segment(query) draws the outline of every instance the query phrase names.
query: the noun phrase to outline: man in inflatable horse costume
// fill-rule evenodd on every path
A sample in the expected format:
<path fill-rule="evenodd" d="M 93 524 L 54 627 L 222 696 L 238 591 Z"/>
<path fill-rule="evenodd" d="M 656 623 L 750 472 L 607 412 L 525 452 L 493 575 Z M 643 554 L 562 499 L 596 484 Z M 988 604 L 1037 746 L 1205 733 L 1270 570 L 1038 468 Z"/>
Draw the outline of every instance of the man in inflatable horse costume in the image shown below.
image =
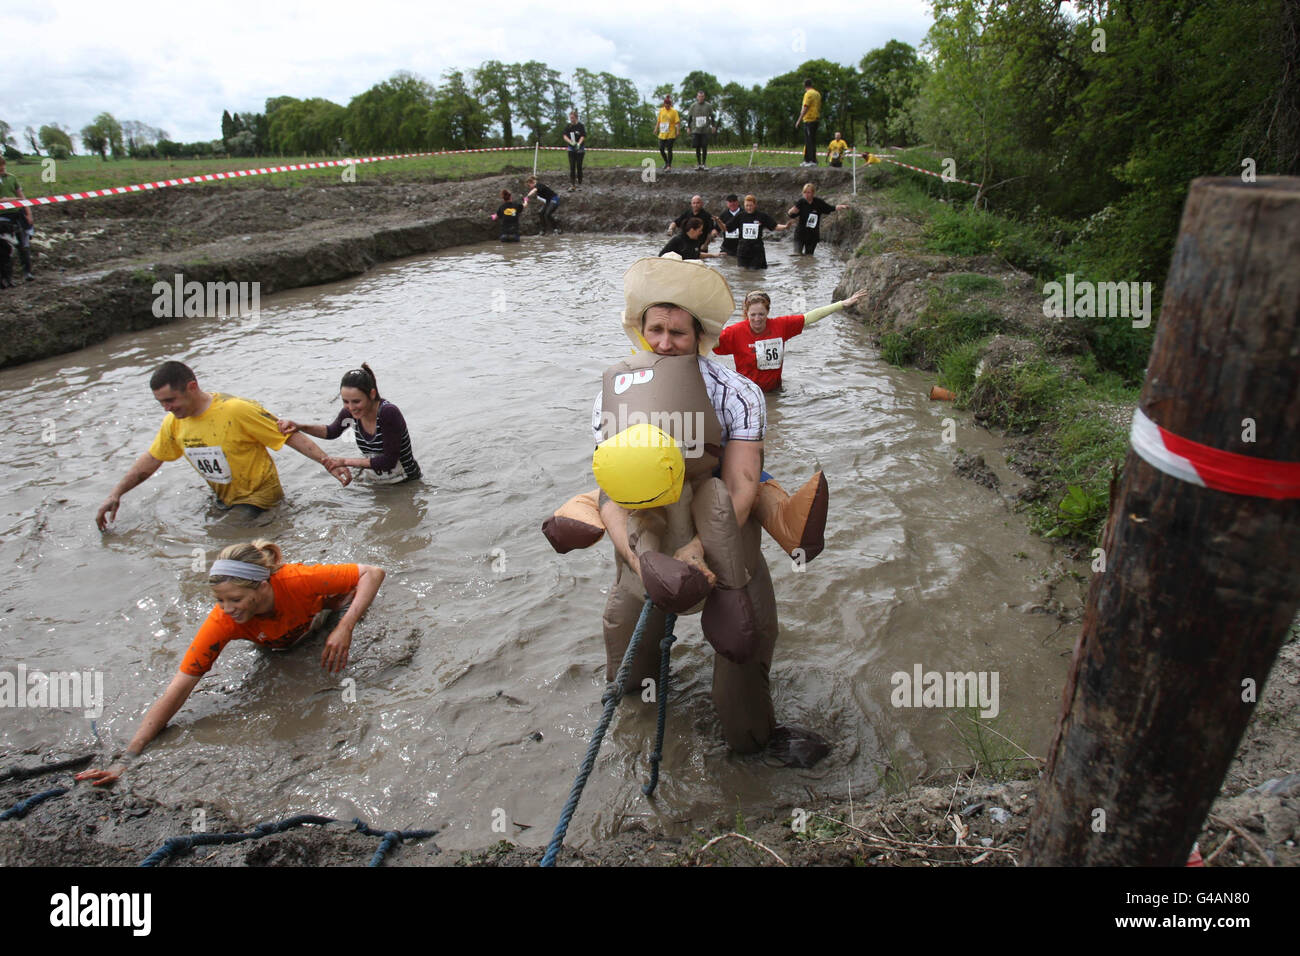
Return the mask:
<path fill-rule="evenodd" d="M 592 464 L 601 492 L 576 496 L 547 520 L 542 529 L 558 552 L 589 546 L 608 531 L 615 548 L 616 577 L 603 616 L 608 681 L 614 679 L 647 595 L 656 603 L 624 689 L 635 693 L 645 677 L 657 678 L 665 611 L 681 614 L 702 611 L 702 630 L 715 651 L 713 698 L 728 746 L 741 754 L 772 748 L 789 763 L 808 766 L 827 752 L 825 743 L 809 732 L 776 726 L 768 679 L 779 625 L 770 574 L 760 551 L 760 533 L 765 526 L 787 551 L 808 560 L 822 549 L 827 502 L 827 484 L 819 471 L 792 499 L 761 470 L 766 408 L 763 392 L 746 378 L 706 358 L 735 305 L 725 278 L 701 264 L 667 257 L 639 259 L 625 274 L 624 329 L 641 351 L 607 370 L 593 413 L 593 435 L 598 444 Z"/>

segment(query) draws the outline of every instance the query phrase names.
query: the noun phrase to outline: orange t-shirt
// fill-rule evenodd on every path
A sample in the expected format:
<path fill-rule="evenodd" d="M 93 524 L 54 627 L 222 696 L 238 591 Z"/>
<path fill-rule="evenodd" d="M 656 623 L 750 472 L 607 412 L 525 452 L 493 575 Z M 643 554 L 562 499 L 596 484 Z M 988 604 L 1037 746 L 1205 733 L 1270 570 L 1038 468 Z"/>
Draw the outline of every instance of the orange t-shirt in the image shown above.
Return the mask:
<path fill-rule="evenodd" d="M 215 606 L 196 634 L 180 666 L 180 672 L 193 676 L 201 676 L 209 670 L 227 643 L 236 639 L 242 639 L 273 648 L 288 648 L 305 634 L 316 614 L 320 612 L 327 597 L 344 594 L 356 587 L 359 580 L 359 566 L 355 564 L 323 565 L 288 564 L 274 572 L 269 580 L 274 591 L 275 603 L 272 617 L 255 616 L 243 624 L 234 621 L 219 605 Z"/>

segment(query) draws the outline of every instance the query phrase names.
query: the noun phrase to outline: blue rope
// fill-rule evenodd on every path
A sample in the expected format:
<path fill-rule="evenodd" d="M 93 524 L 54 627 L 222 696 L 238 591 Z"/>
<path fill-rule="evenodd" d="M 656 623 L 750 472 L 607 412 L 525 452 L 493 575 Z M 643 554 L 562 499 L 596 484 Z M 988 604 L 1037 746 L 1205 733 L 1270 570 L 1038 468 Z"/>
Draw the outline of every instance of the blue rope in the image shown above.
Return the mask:
<path fill-rule="evenodd" d="M 0 814 L 0 821 L 12 819 L 22 819 L 33 808 L 39 804 L 68 792 L 68 788 L 60 787 L 41 792 L 22 801 Z"/>
<path fill-rule="evenodd" d="M 635 629 L 623 657 L 614 681 L 607 684 L 601 700 L 604 705 L 604 712 L 594 732 L 567 801 L 564 806 L 551 840 L 539 865 L 543 867 L 553 867 L 570 823 L 588 779 L 617 705 L 623 696 L 623 688 L 654 604 L 648 597 L 644 604 Z"/>
<path fill-rule="evenodd" d="M 399 831 L 395 830 L 384 831 L 373 829 L 358 818 L 354 818 L 353 822 L 359 832 L 369 836 L 378 836 L 382 837 L 380 845 L 371 859 L 368 867 L 378 867 L 382 864 L 387 854 L 397 845 L 407 839 L 421 839 L 435 836 L 438 831 L 430 830 Z"/>
<path fill-rule="evenodd" d="M 304 814 L 281 821 L 260 824 L 248 833 L 194 834 L 169 838 L 140 864 L 141 867 L 155 867 L 174 855 L 191 850 L 198 846 L 231 844 L 252 839 L 258 839 L 306 824 L 322 825 L 338 821 L 333 818 L 316 815 Z M 437 831 L 389 831 L 372 829 L 359 819 L 353 819 L 356 829 L 366 835 L 382 837 L 380 848 L 371 859 L 369 866 L 378 867 L 392 848 L 405 839 L 420 839 L 436 835 Z"/>
<path fill-rule="evenodd" d="M 656 738 L 654 750 L 651 755 L 651 772 L 649 782 L 642 785 L 642 793 L 648 797 L 652 797 L 657 786 L 665 731 L 669 690 L 671 648 L 676 639 L 673 629 L 677 615 L 669 613 L 665 620 L 665 635 L 660 644 L 661 667 L 660 674 Z"/>

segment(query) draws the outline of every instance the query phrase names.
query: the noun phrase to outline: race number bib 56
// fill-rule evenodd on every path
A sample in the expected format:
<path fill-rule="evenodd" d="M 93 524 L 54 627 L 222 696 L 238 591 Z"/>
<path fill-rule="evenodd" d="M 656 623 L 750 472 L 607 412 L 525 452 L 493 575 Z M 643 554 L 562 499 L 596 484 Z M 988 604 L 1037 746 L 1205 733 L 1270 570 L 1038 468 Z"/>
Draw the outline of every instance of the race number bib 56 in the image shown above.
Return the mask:
<path fill-rule="evenodd" d="M 759 239 L 760 229 L 760 224 L 753 222 L 742 223 L 742 238 L 746 240 L 755 240 Z"/>
<path fill-rule="evenodd" d="M 780 337 L 771 339 L 759 340 L 754 343 L 758 370 L 773 370 L 781 368 L 783 355 L 783 341 Z"/>
<path fill-rule="evenodd" d="M 191 464 L 200 475 L 210 482 L 223 485 L 231 482 L 232 474 L 226 457 L 222 448 L 210 446 L 186 447 L 184 453 Z"/>
<path fill-rule="evenodd" d="M 813 212 L 808 214 L 806 222 L 806 229 L 816 229 L 820 218 L 817 213 Z"/>

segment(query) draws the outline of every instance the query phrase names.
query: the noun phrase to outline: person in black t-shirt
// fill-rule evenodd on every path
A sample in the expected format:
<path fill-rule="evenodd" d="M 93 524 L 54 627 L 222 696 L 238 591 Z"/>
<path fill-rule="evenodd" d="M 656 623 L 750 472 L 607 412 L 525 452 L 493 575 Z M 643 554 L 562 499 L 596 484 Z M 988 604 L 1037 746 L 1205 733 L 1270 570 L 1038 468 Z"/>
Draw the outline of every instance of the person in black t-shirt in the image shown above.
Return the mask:
<path fill-rule="evenodd" d="M 691 218 L 699 218 L 705 226 L 705 237 L 702 248 L 708 249 L 708 244 L 718 233 L 714 226 L 715 218 L 706 210 L 701 196 L 696 195 L 691 198 L 689 207 L 670 223 L 668 231 L 670 236 L 683 228 L 686 221 Z"/>
<path fill-rule="evenodd" d="M 737 249 L 737 261 L 741 268 L 756 269 L 766 269 L 767 265 L 762 234 L 764 228 L 773 231 L 785 231 L 788 227 L 787 223 L 777 224 L 768 214 L 757 211 L 756 198 L 752 194 L 746 196 L 744 202 L 744 211 L 731 218 L 731 226 L 740 228 L 740 236 Z"/>
<path fill-rule="evenodd" d="M 738 195 L 730 194 L 724 197 L 727 205 L 722 214 L 714 220 L 718 225 L 718 232 L 723 238 L 719 252 L 723 255 L 736 256 L 740 235 L 739 225 L 733 224 L 734 217 L 742 213 Z"/>
<path fill-rule="evenodd" d="M 816 186 L 812 183 L 805 183 L 802 192 L 803 197 L 787 211 L 789 216 L 798 218 L 795 234 L 795 243 L 798 254 L 812 254 L 820 239 L 819 231 L 821 218 L 825 215 L 847 208 L 847 204 L 832 205 L 815 196 Z"/>
<path fill-rule="evenodd" d="M 501 242 L 520 242 L 520 223 L 523 207 L 521 203 L 512 200 L 511 191 L 503 189 L 500 194 L 502 203 L 491 218 L 497 223 L 500 230 L 499 238 Z"/>
<path fill-rule="evenodd" d="M 556 192 L 545 184 L 538 181 L 536 177 L 529 177 L 525 184 L 529 190 L 524 199 L 525 207 L 533 197 L 537 197 L 542 204 L 540 212 L 541 226 L 541 234 L 545 234 L 548 227 L 557 235 L 561 232 L 554 214 L 561 200 Z"/>
<path fill-rule="evenodd" d="M 713 257 L 722 258 L 722 253 L 710 253 L 700 249 L 707 241 L 704 235 L 705 223 L 701 218 L 691 217 L 684 222 L 681 230 L 674 235 L 658 253 L 661 257 L 668 253 L 675 253 L 685 260 L 696 260 Z"/>
<path fill-rule="evenodd" d="M 571 183 L 570 192 L 582 184 L 586 132 L 584 124 L 578 122 L 578 114 L 576 110 L 569 113 L 569 124 L 564 128 L 563 138 L 568 148 L 569 170 Z"/>

